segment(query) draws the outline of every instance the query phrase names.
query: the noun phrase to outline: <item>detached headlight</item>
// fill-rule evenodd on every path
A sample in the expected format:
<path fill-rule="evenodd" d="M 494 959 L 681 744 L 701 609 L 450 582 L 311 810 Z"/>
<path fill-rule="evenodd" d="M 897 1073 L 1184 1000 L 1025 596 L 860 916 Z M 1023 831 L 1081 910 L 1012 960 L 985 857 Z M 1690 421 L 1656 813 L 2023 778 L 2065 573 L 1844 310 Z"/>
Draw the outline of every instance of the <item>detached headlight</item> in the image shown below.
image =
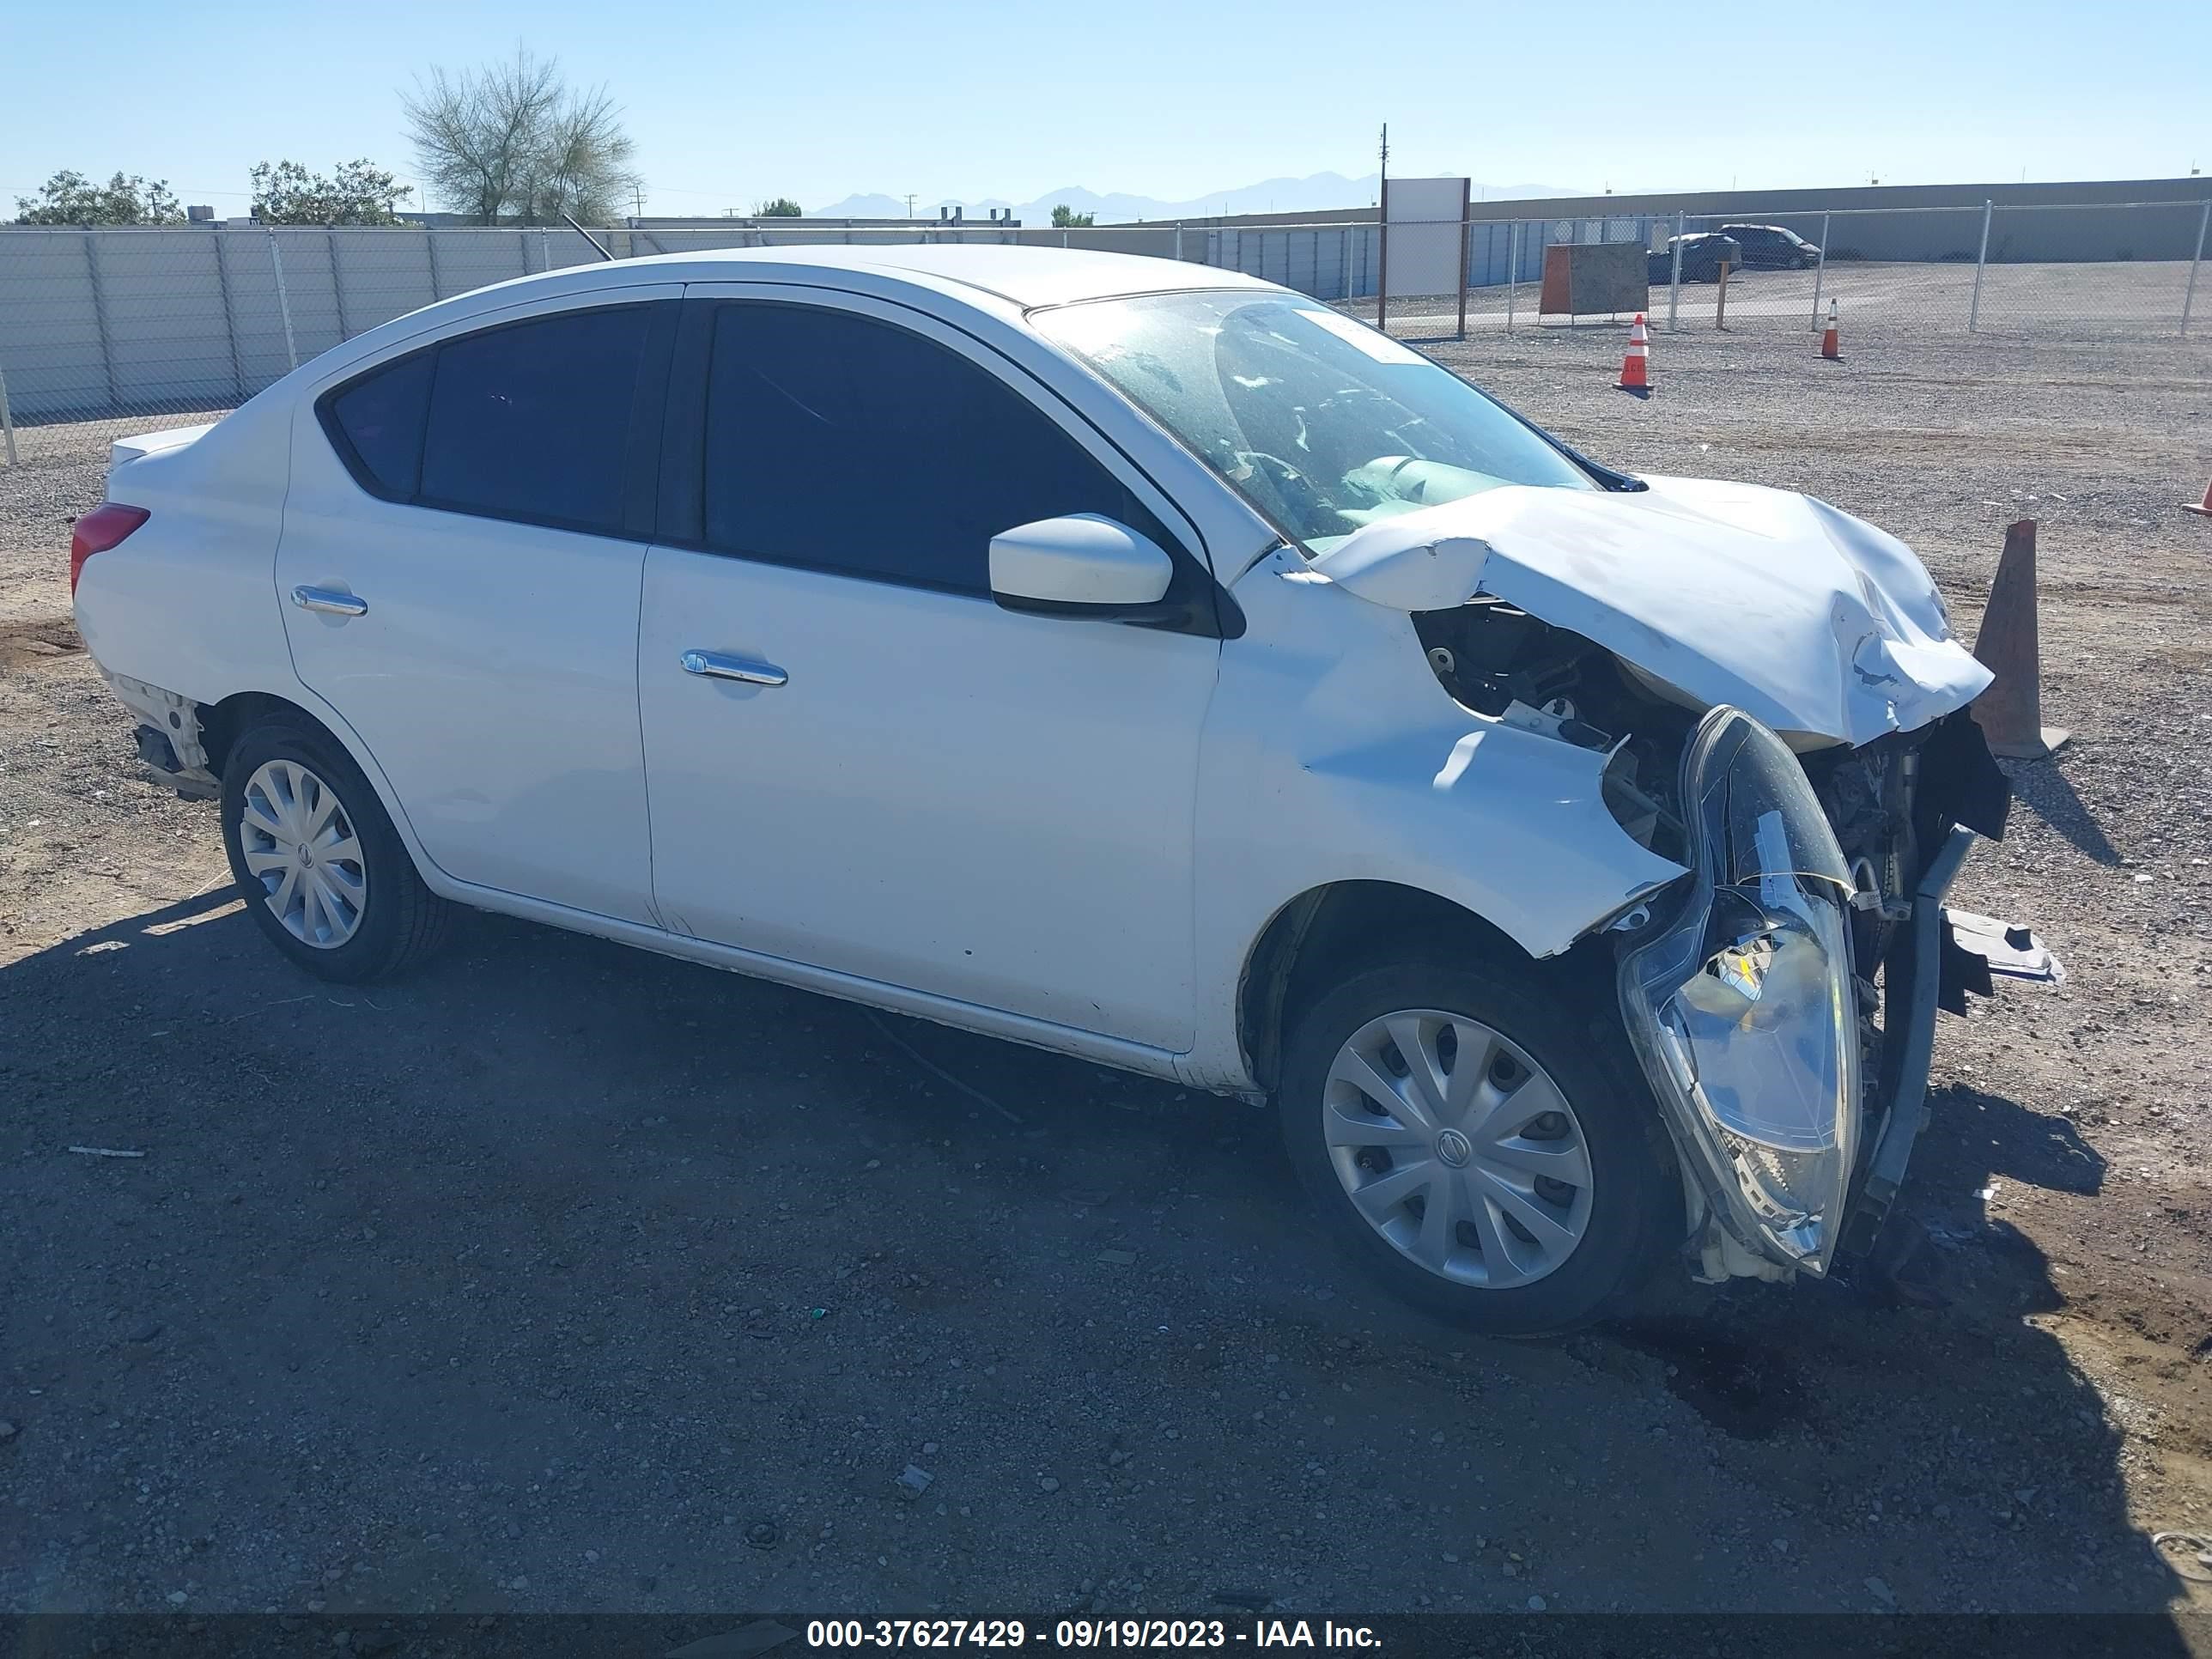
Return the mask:
<path fill-rule="evenodd" d="M 1741 1243 L 1781 1264 L 1824 1272 L 1840 1231 L 1860 1121 L 1859 1043 L 1847 906 L 1853 886 L 1841 852 L 1796 760 L 1771 731 L 1741 711 L 1722 707 L 1705 716 L 1685 753 L 1683 799 L 1694 887 L 1673 918 L 1624 957 L 1620 987 L 1629 1035 L 1717 1212 Z"/>

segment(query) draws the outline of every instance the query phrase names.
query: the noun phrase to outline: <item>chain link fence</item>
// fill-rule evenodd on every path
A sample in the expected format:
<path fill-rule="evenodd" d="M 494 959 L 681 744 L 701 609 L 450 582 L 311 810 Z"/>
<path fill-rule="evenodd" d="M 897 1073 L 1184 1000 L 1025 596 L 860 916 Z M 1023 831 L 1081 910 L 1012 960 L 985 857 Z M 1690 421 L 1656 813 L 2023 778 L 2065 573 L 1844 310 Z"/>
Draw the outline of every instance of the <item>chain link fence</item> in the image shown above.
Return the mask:
<path fill-rule="evenodd" d="M 1807 245 L 1801 260 L 1786 246 L 1747 247 L 1745 267 L 1731 273 L 1725 296 L 1710 279 L 1653 294 L 1653 313 L 1674 327 L 1818 330 L 1832 303 L 1844 328 L 1875 338 L 1968 334 L 2086 341 L 2185 336 L 2196 323 L 2197 287 L 2212 208 L 2211 201 L 2059 207 L 1875 210 L 1685 219 L 1683 234 L 1727 234 L 1727 226 L 1750 224 L 1787 231 Z"/>
<path fill-rule="evenodd" d="M 381 230 L 70 229 L 0 227 L 0 459 L 37 452 L 43 428 L 105 419 L 135 430 L 211 416 L 232 407 L 330 347 L 402 313 L 488 283 L 598 258 L 584 239 L 569 231 L 509 230 L 456 234 Z"/>
<path fill-rule="evenodd" d="M 568 228 L 72 228 L 0 226 L 0 465 L 39 453 L 42 432 L 67 423 L 81 442 L 88 422 L 112 422 L 119 434 L 213 417 L 334 345 L 408 312 L 491 283 L 600 259 L 586 237 Z M 592 233 L 619 258 L 740 246 L 979 241 L 1101 247 L 1168 258 L 1181 257 L 1187 240 L 1174 225 L 1066 230 L 921 222 L 906 228 L 740 222 L 727 228 L 606 229 Z M 1194 231 L 1188 256 L 1205 262 L 1216 250 Z"/>
<path fill-rule="evenodd" d="M 2199 291 L 2212 210 L 2212 200 L 2060 206 L 1878 209 L 1485 222 L 1471 225 L 1465 313 L 1468 331 L 1627 321 L 1626 312 L 1576 317 L 1541 308 L 1547 248 L 1634 240 L 1647 248 L 1648 319 L 1658 331 L 1818 331 L 1832 304 L 1844 331 L 1866 339 L 1974 335 L 2081 341 L 2180 337 L 2205 326 L 2203 311 L 2212 297 Z M 1460 295 L 1396 296 L 1379 308 L 1370 288 L 1349 308 L 1408 339 L 1457 333 Z M 1717 252 L 1735 253 L 1723 281 Z M 1737 247 L 1723 251 L 1709 238 L 1728 236 Z"/>
<path fill-rule="evenodd" d="M 1061 229 L 922 221 L 909 226 L 763 225 L 595 232 L 621 258 L 733 246 L 961 241 L 1101 248 L 1237 270 L 1336 304 L 1406 338 L 1585 325 L 1596 319 L 1547 313 L 1542 300 L 1547 250 L 1561 246 L 1634 243 L 1646 251 L 1649 317 L 1656 328 L 1811 333 L 1834 304 L 1848 338 L 1978 334 L 2086 340 L 2186 335 L 2212 297 L 2197 293 L 2212 214 L 2210 201 L 2079 206 L 1875 209 L 1704 217 L 1636 214 L 1468 222 L 1462 230 L 1462 293 L 1376 299 L 1386 252 L 1378 223 L 1339 220 L 1299 224 L 1130 225 Z M 67 228 L 0 227 L 0 463 L 36 453 L 44 428 L 106 420 L 134 430 L 226 410 L 332 345 L 403 313 L 489 283 L 597 260 L 599 253 L 576 231 L 544 228 Z M 1737 231 L 1744 259 L 1719 281 L 1705 237 L 1747 225 L 1763 234 Z"/>

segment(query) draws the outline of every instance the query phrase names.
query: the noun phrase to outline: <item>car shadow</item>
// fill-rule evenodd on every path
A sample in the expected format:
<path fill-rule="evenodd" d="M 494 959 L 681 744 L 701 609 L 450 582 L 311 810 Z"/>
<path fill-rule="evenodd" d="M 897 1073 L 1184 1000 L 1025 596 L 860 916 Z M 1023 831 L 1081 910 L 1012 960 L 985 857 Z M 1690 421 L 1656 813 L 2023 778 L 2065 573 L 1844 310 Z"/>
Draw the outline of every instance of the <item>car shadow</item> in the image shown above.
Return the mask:
<path fill-rule="evenodd" d="M 2059 764 L 2048 763 L 2002 762 L 2015 799 L 2082 854 L 2098 864 L 2114 868 L 2122 862 L 2121 855 L 2109 841 L 2092 809 L 2084 802 Z"/>
<path fill-rule="evenodd" d="M 1871 1527 L 1918 1536 L 1965 1604 L 1984 1610 L 2050 1605 L 2133 1615 L 2124 1630 L 2128 1651 L 2193 1651 L 2163 1613 L 2182 1586 L 2129 1514 L 2121 1472 L 2125 1437 L 2112 1406 L 2036 1317 L 2068 1307 L 2065 1288 L 2037 1243 L 2005 1218 L 2007 1185 L 2085 1197 L 2102 1193 L 2107 1164 L 2067 1119 L 1992 1091 L 1952 1085 L 1931 1091 L 1929 1116 L 1897 1208 L 1869 1260 L 1842 1262 L 1828 1280 L 1783 1292 L 1745 1283 L 1656 1297 L 1660 1311 L 1623 1322 L 1607 1334 L 1628 1349 L 1665 1361 L 1667 1386 L 1729 1437 L 1758 1442 L 1792 1437 L 1865 1446 L 1868 1461 L 1853 1488 L 1830 1496 Z"/>
<path fill-rule="evenodd" d="M 39 1271 L 15 1286 L 0 1404 L 22 1518 L 0 1561 L 0 1605 L 115 1607 L 143 1592 L 144 1513 L 83 1480 L 93 1462 L 146 1470 L 206 1608 L 264 1607 L 311 1582 L 331 1609 L 500 1611 L 552 1571 L 562 1607 L 911 1606 L 964 1595 L 1176 1607 L 1279 1571 L 1304 1605 L 1522 1608 L 1540 1561 L 1547 1594 L 1586 1608 L 2095 1612 L 2136 1616 L 2134 1652 L 2182 1651 L 2162 1614 L 2175 1586 L 2126 1514 L 2120 1434 L 2053 1336 L 2021 1321 L 2063 1300 L 2034 1245 L 1976 1208 L 1993 1178 L 2095 1194 L 2103 1165 L 2068 1127 L 1997 1094 L 1945 1093 L 1907 1196 L 1937 1233 L 1946 1305 L 1911 1305 L 1853 1285 L 1735 1285 L 1563 1344 L 1481 1342 L 1391 1303 L 1303 1223 L 1268 1113 L 1056 1056 L 504 919 L 465 917 L 449 953 L 397 983 L 351 988 L 309 979 L 275 954 L 233 895 L 218 892 L 129 917 L 0 968 L 0 1093 L 13 1103 L 0 1199 Z M 1462 1578 L 1393 1540 L 1418 1513 Z M 1442 1487 L 1409 1441 L 1462 1469 Z"/>

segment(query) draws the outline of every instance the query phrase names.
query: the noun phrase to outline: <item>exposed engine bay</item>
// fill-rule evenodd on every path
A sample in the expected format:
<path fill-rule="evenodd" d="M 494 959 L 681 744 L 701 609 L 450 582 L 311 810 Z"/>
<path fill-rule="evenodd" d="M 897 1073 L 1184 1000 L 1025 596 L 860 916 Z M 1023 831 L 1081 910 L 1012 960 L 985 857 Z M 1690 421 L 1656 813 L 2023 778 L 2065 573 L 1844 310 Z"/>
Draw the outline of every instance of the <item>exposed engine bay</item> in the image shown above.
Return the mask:
<path fill-rule="evenodd" d="M 1609 756 L 1603 779 L 1606 805 L 1625 830 L 1649 850 L 1680 862 L 1686 852 L 1678 789 L 1681 750 L 1703 713 L 1590 640 L 1503 601 L 1480 595 L 1463 605 L 1414 615 L 1415 628 L 1436 677 L 1455 699 L 1473 711 L 1540 731 Z M 1935 842 L 1954 821 L 1994 839 L 2002 835 L 2008 787 L 1963 710 L 1955 716 L 1854 748 L 1831 743 L 1802 746 L 1798 754 L 1856 879 L 1854 943 L 1860 963 L 1875 965 L 1884 957 Z M 1934 745 L 1964 769 L 1938 792 L 1923 792 L 1923 752 Z"/>
<path fill-rule="evenodd" d="M 1680 752 L 1700 711 L 1662 700 L 1634 679 L 1616 656 L 1577 633 L 1554 627 L 1504 601 L 1480 596 L 1462 605 L 1414 615 L 1415 628 L 1436 677 L 1455 699 L 1474 712 L 1536 729 L 1611 757 L 1603 776 L 1607 805 L 1626 830 L 1646 848 L 1680 863 L 1683 858 L 1683 826 L 1674 795 Z"/>

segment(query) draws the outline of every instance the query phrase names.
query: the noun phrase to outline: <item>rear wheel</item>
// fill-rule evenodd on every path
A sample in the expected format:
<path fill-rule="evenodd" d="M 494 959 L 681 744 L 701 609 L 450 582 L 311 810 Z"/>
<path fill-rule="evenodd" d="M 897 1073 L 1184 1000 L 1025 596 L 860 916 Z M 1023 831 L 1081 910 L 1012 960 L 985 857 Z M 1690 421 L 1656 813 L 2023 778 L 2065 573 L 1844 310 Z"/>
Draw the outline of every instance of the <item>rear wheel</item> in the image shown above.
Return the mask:
<path fill-rule="evenodd" d="M 367 778 L 332 739 L 302 723 L 276 720 L 249 730 L 233 745 L 226 763 L 221 808 L 227 855 L 255 921 L 280 951 L 312 974 L 343 983 L 381 978 L 428 955 L 443 942 L 450 907 L 428 891 Z"/>
<path fill-rule="evenodd" d="M 1559 1007 L 1516 976 L 1443 962 L 1378 967 L 1356 975 L 1316 1000 L 1297 1023 L 1285 1054 L 1280 1107 L 1288 1154 L 1340 1244 L 1404 1295 L 1471 1326 L 1500 1334 L 1537 1334 L 1573 1328 L 1602 1315 L 1664 1256 L 1674 1212 L 1673 1164 L 1648 1092 Z"/>

